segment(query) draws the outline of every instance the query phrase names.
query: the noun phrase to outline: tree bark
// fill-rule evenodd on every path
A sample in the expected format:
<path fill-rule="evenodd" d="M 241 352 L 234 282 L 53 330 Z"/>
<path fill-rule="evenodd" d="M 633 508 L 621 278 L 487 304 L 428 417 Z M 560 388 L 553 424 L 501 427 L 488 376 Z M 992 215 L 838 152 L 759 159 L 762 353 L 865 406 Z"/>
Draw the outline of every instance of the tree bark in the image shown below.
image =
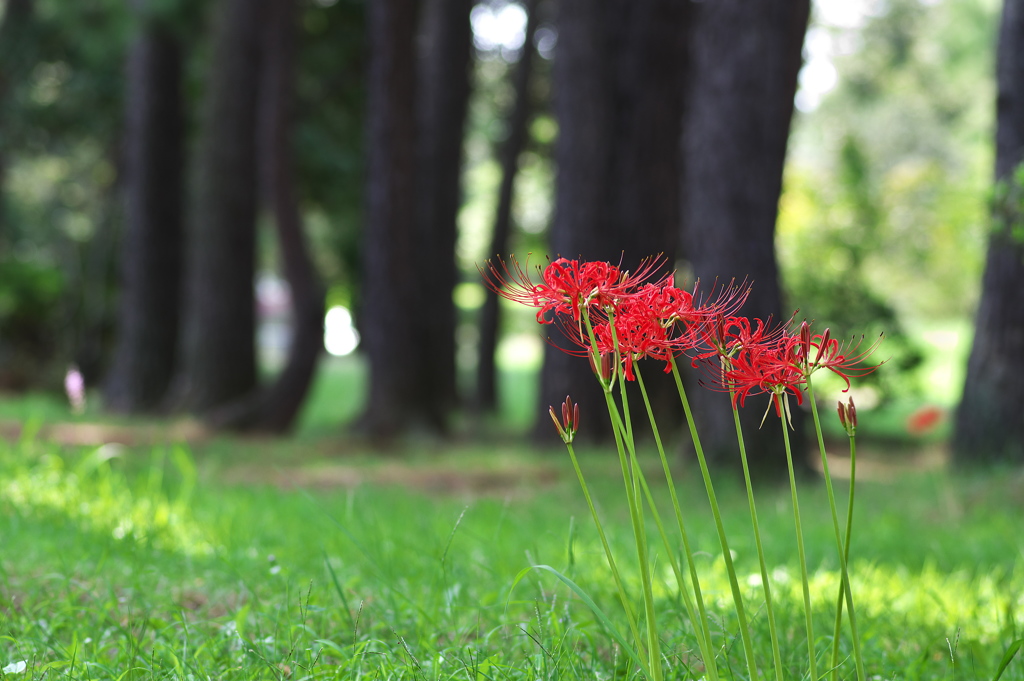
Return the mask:
<path fill-rule="evenodd" d="M 1024 382 L 1020 378 L 1024 373 L 1024 309 L 1019 294 L 1024 287 L 1024 189 L 1019 176 L 1024 159 L 1024 0 L 1006 0 L 1004 4 L 997 52 L 997 114 L 995 175 L 998 197 L 993 216 L 995 225 L 990 238 L 980 300 L 975 323 L 975 336 L 969 359 L 963 395 L 956 413 L 953 446 L 956 463 L 1024 462 Z"/>
<path fill-rule="evenodd" d="M 183 259 L 183 124 L 181 90 L 181 51 L 178 41 L 166 27 L 143 15 L 139 32 L 128 58 L 128 86 L 125 149 L 125 222 L 121 257 L 122 283 L 116 348 L 104 388 L 105 407 L 117 412 L 134 413 L 154 410 L 165 396 L 176 366 Z"/>
<path fill-rule="evenodd" d="M 213 38 L 213 52 L 205 95 L 206 99 L 201 123 L 194 221 L 189 252 L 181 369 L 174 390 L 174 406 L 200 414 L 249 394 L 257 384 L 253 283 L 255 270 L 255 232 L 257 171 L 256 138 L 257 85 L 259 77 L 259 41 L 263 0 L 225 0 L 221 6 Z"/>
<path fill-rule="evenodd" d="M 210 419 L 216 426 L 284 434 L 292 428 L 306 397 L 323 349 L 324 292 L 310 256 L 304 233 L 292 162 L 293 105 L 295 86 L 295 34 L 298 5 L 296 0 L 267 0 L 263 39 L 264 65 L 260 96 L 260 158 L 262 195 L 266 197 L 273 220 L 284 274 L 289 286 L 292 305 L 291 336 L 286 363 L 273 382 L 246 399 L 217 410 Z"/>
<path fill-rule="evenodd" d="M 418 199 L 417 230 L 420 304 L 413 309 L 417 334 L 416 352 L 420 355 L 420 399 L 430 421 L 445 429 L 448 412 L 458 404 L 455 335 L 458 322 L 452 295 L 458 278 L 455 257 L 458 213 L 461 205 L 461 180 L 464 128 L 470 90 L 470 72 L 472 48 L 470 17 L 473 0 L 427 0 L 424 6 L 419 48 L 417 157 L 418 169 L 416 190 Z"/>
<path fill-rule="evenodd" d="M 684 251 L 705 291 L 732 280 L 754 283 L 743 314 L 784 322 L 790 316 L 783 304 L 774 247 L 775 228 L 789 131 L 810 1 L 770 0 L 753 4 L 739 0 L 718 0 L 695 6 L 688 105 L 684 134 Z M 707 458 L 719 464 L 737 465 L 735 428 L 727 396 L 703 391 L 694 403 L 695 416 Z M 750 462 L 755 472 L 772 477 L 786 471 L 781 435 L 777 425 L 758 427 L 763 415 L 757 407 L 740 411 Z"/>
<path fill-rule="evenodd" d="M 551 234 L 551 255 L 622 263 L 624 267 L 635 268 L 643 258 L 663 254 L 670 265 L 674 261 L 678 231 L 679 149 L 688 4 L 669 0 L 635 3 L 622 0 L 562 0 L 558 22 L 558 43 L 554 66 L 555 110 L 558 118 L 556 212 Z M 553 335 L 553 345 L 546 348 L 541 389 L 541 406 L 561 403 L 569 392 L 584 413 L 581 436 L 604 439 L 610 434 L 603 397 L 587 362 L 558 350 L 566 341 Z M 537 423 L 536 436 L 548 439 L 550 426 L 546 414 Z"/>
<path fill-rule="evenodd" d="M 535 49 L 533 43 L 540 17 L 537 8 L 540 0 L 527 0 L 525 7 L 527 15 L 524 43 L 520 58 L 514 69 L 513 81 L 514 103 L 506 121 L 507 136 L 502 145 L 499 157 L 502 173 L 489 256 L 506 255 L 511 234 L 511 215 L 515 181 L 518 170 L 518 161 L 526 142 L 531 111 L 529 92 Z M 476 408 L 483 411 L 494 411 L 497 406 L 497 380 L 496 355 L 500 317 L 499 296 L 488 287 L 480 314 L 476 395 Z"/>
<path fill-rule="evenodd" d="M 368 85 L 367 199 L 363 248 L 364 270 L 360 302 L 357 311 L 363 347 L 369 363 L 369 398 L 360 425 L 372 438 L 387 439 L 412 426 L 438 428 L 434 409 L 425 409 L 419 398 L 420 356 L 415 347 L 419 339 L 410 317 L 420 301 L 417 294 L 419 266 L 415 235 L 416 203 L 415 35 L 418 0 L 376 0 L 368 6 L 369 37 L 371 48 Z"/>
<path fill-rule="evenodd" d="M 34 18 L 34 0 L 7 0 L 0 26 L 0 131 L 4 131 L 0 135 L 0 248 L 8 246 L 9 235 L 6 223 L 7 217 L 5 207 L 4 194 L 6 163 L 11 131 L 11 120 L 15 103 L 13 93 L 27 78 L 34 55 L 33 35 L 31 29 Z"/>

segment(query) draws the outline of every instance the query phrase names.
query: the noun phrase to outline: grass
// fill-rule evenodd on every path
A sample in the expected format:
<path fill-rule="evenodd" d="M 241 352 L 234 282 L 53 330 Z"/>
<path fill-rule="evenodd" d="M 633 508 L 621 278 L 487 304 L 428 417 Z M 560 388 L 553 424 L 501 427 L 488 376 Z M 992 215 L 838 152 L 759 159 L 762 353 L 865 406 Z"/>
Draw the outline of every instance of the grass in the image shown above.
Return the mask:
<path fill-rule="evenodd" d="M 215 438 L 192 445 L 74 447 L 55 444 L 25 428 L 18 442 L 0 442 L 0 678 L 29 679 L 501 679 L 630 679 L 636 676 L 592 612 L 552 576 L 536 570 L 515 581 L 530 564 L 549 564 L 571 576 L 617 622 L 619 611 L 600 545 L 565 454 L 553 434 L 550 450 L 527 446 L 520 435 L 530 419 L 532 375 L 524 371 L 506 384 L 498 439 L 447 444 L 422 440 L 383 456 L 339 435 L 339 422 L 359 412 L 361 367 L 347 360 L 328 363 L 293 440 Z M 859 484 L 851 570 L 869 679 L 991 681 L 1008 649 L 1024 635 L 1024 471 L 1006 469 L 966 475 L 937 470 Z M 787 489 L 758 489 L 759 516 L 772 578 L 787 673 L 795 680 L 806 665 L 802 599 Z M 695 469 L 682 466 L 675 474 L 714 620 L 714 642 L 725 679 L 746 677 L 723 565 L 715 559 L 717 539 Z M 809 482 L 800 491 L 818 632 L 830 632 L 838 569 L 824 488 Z M 743 489 L 731 480 L 715 481 L 752 617 L 757 659 L 770 679 L 771 655 Z M 655 593 L 670 679 L 701 679 L 696 641 L 665 565 Z M 609 451 L 581 449 L 580 457 L 617 552 L 632 546 L 617 464 Z M 97 420 L 96 409 L 74 418 L 58 398 L 36 397 L 0 400 L 0 421 Z M 903 419 L 900 414 L 883 422 L 875 456 L 884 456 Z M 1002 672 L 1005 681 L 1024 681 L 1023 652 Z M 819 633 L 818 651 L 829 648 L 828 633 Z"/>
<path fill-rule="evenodd" d="M 555 472 L 546 485 L 510 481 L 491 494 L 433 494 L 404 486 L 368 485 L 319 491 L 223 483 L 224 457 L 170 447 L 151 449 L 67 448 L 30 438 L 0 448 L 0 666 L 11 665 L 11 678 L 128 679 L 132 678 L 557 679 L 621 678 L 627 666 L 589 611 L 548 575 L 532 573 L 512 590 L 516 575 L 526 566 L 545 563 L 566 571 L 614 617 L 615 597 L 581 497 L 559 452 L 464 449 L 440 458 L 424 452 L 403 465 L 415 472 L 458 460 L 470 469 L 497 455 L 508 471 L 547 466 Z M 853 569 L 870 675 L 886 679 L 991 679 L 1008 645 L 1024 635 L 1024 542 L 1018 527 L 1024 511 L 1024 477 L 1008 472 L 958 479 L 939 473 L 861 486 Z M 799 581 L 785 490 L 765 490 L 762 525 L 778 591 L 782 639 L 797 661 L 802 653 Z M 657 593 L 672 679 L 700 678 L 695 641 L 666 573 Z M 833 539 L 826 515 L 805 513 L 815 601 L 822 605 L 818 630 L 827 632 L 838 567 L 829 550 Z M 745 675 L 729 611 L 723 566 L 707 557 L 703 565 L 718 629 L 716 644 L 734 679 Z M 627 549 L 626 517 L 606 454 L 595 451 L 582 453 L 619 549 Z M 756 555 L 745 533 L 743 490 L 722 485 L 728 525 L 736 528 L 736 560 L 756 612 Z M 694 542 L 712 554 L 716 539 L 707 511 L 693 507 Z M 771 662 L 765 623 L 755 616 L 754 628 L 764 666 Z M 701 492 L 684 470 L 680 496 L 699 501 Z M 824 490 L 808 485 L 806 508 L 824 508 Z M 1024 662 L 1016 659 L 1001 678 L 1024 679 Z M 366 461 L 352 465 L 367 472 L 391 464 Z M 337 464 L 309 459 L 306 468 Z"/>

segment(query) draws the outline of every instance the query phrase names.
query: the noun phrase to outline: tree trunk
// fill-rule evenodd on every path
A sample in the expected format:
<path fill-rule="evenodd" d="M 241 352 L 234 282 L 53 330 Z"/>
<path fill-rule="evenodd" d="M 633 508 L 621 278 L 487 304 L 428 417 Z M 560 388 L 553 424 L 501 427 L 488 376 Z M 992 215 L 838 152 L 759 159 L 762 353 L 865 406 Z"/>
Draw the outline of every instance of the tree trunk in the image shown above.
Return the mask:
<path fill-rule="evenodd" d="M 4 197 L 6 159 L 11 137 L 10 122 L 15 105 L 14 90 L 27 80 L 34 57 L 35 50 L 32 42 L 35 37 L 30 28 L 34 18 L 34 0 L 7 0 L 0 25 L 0 254 L 9 246 L 9 237 L 6 222 L 7 218 Z"/>
<path fill-rule="evenodd" d="M 1019 178 L 1024 156 L 1024 0 L 1005 0 L 997 53 L 997 119 L 995 175 L 998 199 L 994 211 L 995 228 L 991 234 L 975 327 L 975 336 L 968 364 L 963 397 L 956 413 L 953 447 L 957 464 L 976 464 L 1000 461 L 1019 463 L 1024 462 L 1024 342 L 1024 308 L 1019 295 L 1024 288 L 1024 189 Z"/>
<path fill-rule="evenodd" d="M 526 0 L 527 20 L 523 48 L 513 76 L 514 105 L 506 121 L 507 136 L 501 148 L 499 159 L 502 173 L 489 256 L 506 255 L 511 232 L 511 217 L 514 188 L 519 158 L 527 140 L 528 124 L 531 113 L 529 94 L 532 67 L 535 51 L 533 43 L 540 17 L 537 8 L 540 0 Z M 500 320 L 499 296 L 488 287 L 480 314 L 479 329 L 476 398 L 476 408 L 483 411 L 494 411 L 497 407 L 497 371 L 495 362 Z"/>
<path fill-rule="evenodd" d="M 720 0 L 695 6 L 692 56 L 687 115 L 684 133 L 684 251 L 705 291 L 734 279 L 752 281 L 753 288 L 743 314 L 784 321 L 790 316 L 782 301 L 774 245 L 775 225 L 803 41 L 809 14 L 809 0 L 767 0 L 753 4 L 739 0 Z M 738 465 L 735 429 L 727 395 L 703 392 L 693 402 L 698 427 L 708 459 L 720 464 Z M 759 428 L 763 414 L 757 406 L 740 411 L 751 468 L 770 477 L 785 472 L 785 454 L 777 424 Z"/>
<path fill-rule="evenodd" d="M 634 269 L 643 258 L 663 254 L 670 265 L 674 260 L 678 222 L 680 129 L 688 4 L 669 0 L 635 3 L 624 0 L 562 0 L 558 22 L 559 34 L 554 66 L 555 108 L 558 119 L 556 213 L 551 235 L 551 255 L 592 260 L 607 260 Z M 583 416 L 581 435 L 601 439 L 611 434 L 603 398 L 587 362 L 549 346 L 545 351 L 541 391 L 541 407 L 562 402 L 568 392 L 580 405 Z M 546 414 L 537 422 L 536 435 L 549 440 L 550 428 Z M 556 332 L 551 341 L 564 345 Z"/>
<path fill-rule="evenodd" d="M 418 0 L 376 0 L 368 6 L 369 37 L 371 48 L 368 85 L 368 127 L 367 200 L 363 249 L 364 270 L 360 303 L 357 311 L 362 341 L 369 364 L 369 397 L 360 425 L 372 437 L 384 440 L 409 427 L 439 428 L 436 411 L 420 403 L 420 354 L 415 346 L 420 339 L 411 317 L 419 302 L 418 243 L 415 238 L 416 200 L 415 35 Z"/>
<path fill-rule="evenodd" d="M 166 27 L 142 17 L 142 26 L 129 54 L 126 139 L 125 222 L 121 257 L 122 283 L 116 347 L 104 391 L 106 407 L 116 412 L 135 413 L 154 409 L 166 395 L 176 365 L 183 247 L 183 125 L 181 91 L 181 51 L 177 40 Z"/>
<path fill-rule="evenodd" d="M 421 30 L 418 80 L 417 181 L 418 212 L 417 225 L 419 280 L 417 287 L 420 303 L 413 309 L 417 339 L 415 350 L 419 355 L 422 407 L 430 412 L 430 420 L 444 427 L 448 414 L 458 403 L 455 335 L 458 322 L 452 296 L 458 278 L 455 256 L 458 211 L 461 205 L 461 179 L 464 126 L 470 89 L 470 72 L 472 48 L 472 32 L 469 17 L 474 0 L 426 0 Z"/>
<path fill-rule="evenodd" d="M 226 0 L 222 3 L 213 38 L 213 52 L 206 89 L 206 100 L 201 123 L 194 221 L 189 252 L 181 370 L 176 379 L 174 405 L 201 414 L 252 392 L 257 382 L 254 296 L 256 192 L 257 179 L 256 132 L 257 91 L 262 0 Z"/>
<path fill-rule="evenodd" d="M 264 64 L 260 98 L 260 157 L 262 195 L 266 197 L 272 214 L 282 263 L 292 302 L 292 330 L 287 359 L 283 368 L 272 383 L 248 398 L 217 410 L 210 419 L 216 426 L 281 433 L 291 429 L 309 390 L 323 347 L 324 293 L 306 244 L 292 166 L 292 115 L 295 84 L 295 34 L 298 5 L 296 0 L 267 0 L 267 16 L 264 27 Z"/>

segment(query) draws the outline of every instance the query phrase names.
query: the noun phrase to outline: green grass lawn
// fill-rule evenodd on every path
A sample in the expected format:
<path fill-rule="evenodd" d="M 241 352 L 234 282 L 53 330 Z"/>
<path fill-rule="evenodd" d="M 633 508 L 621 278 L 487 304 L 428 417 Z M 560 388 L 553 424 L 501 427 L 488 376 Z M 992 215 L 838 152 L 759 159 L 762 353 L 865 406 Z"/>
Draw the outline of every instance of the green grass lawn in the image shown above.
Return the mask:
<path fill-rule="evenodd" d="M 195 448 L 70 448 L 30 439 L 0 446 L 0 663 L 9 678 L 354 679 L 629 679 L 628 666 L 590 611 L 547 574 L 531 573 L 513 589 L 517 574 L 531 564 L 549 564 L 571 575 L 614 619 L 617 606 L 602 554 L 576 483 L 561 450 L 539 452 L 516 446 L 415 451 L 403 459 L 375 459 L 365 454 L 308 454 L 295 468 L 321 473 L 296 487 L 283 460 L 263 459 L 256 467 L 263 475 L 240 480 L 231 473 L 245 462 L 248 443 L 219 441 Z M 945 473 L 911 475 L 892 484 L 866 483 L 859 486 L 852 569 L 862 638 L 871 679 L 991 679 L 1008 645 L 1024 636 L 1024 479 L 1018 471 L 955 478 Z M 799 679 L 805 642 L 788 490 L 766 490 L 758 502 L 776 587 L 787 669 Z M 727 678 L 747 677 L 726 597 L 728 589 L 703 491 L 683 468 L 680 492 L 701 557 L 720 661 Z M 827 651 L 838 570 L 823 488 L 809 482 L 802 495 L 820 651 Z M 666 573 L 657 591 L 669 678 L 701 679 L 692 630 Z M 741 490 L 722 483 L 721 495 L 751 610 L 758 614 L 757 565 Z M 607 452 L 582 452 L 616 548 L 626 554 L 632 541 Z M 764 674 L 770 678 L 771 653 L 763 617 L 754 616 L 754 629 Z M 437 469 L 467 478 L 489 470 L 488 484 L 434 485 Z M 1024 679 L 1020 656 L 1005 670 L 1002 679 Z M 341 469 L 362 474 L 364 482 L 334 475 Z"/>

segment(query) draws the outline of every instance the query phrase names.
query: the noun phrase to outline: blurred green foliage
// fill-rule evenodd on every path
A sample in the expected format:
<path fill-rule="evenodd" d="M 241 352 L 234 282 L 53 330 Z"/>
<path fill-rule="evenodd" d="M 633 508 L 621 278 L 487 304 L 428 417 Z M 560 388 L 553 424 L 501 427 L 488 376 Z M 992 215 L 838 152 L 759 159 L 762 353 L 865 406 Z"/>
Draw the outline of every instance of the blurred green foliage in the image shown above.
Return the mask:
<path fill-rule="evenodd" d="M 0 262 L 0 327 L 3 331 L 0 341 L 0 389 L 21 389 L 39 381 L 40 369 L 45 366 L 55 344 L 54 321 L 65 286 L 64 277 L 58 269 L 34 263 L 10 260 Z"/>
<path fill-rule="evenodd" d="M 838 79 L 835 88 L 823 96 L 818 107 L 798 114 L 780 212 L 778 244 L 786 289 L 801 318 L 813 319 L 842 336 L 887 334 L 881 358 L 889 357 L 889 368 L 876 376 L 884 397 L 920 395 L 933 389 L 912 370 L 920 364 L 921 348 L 910 338 L 921 323 L 956 322 L 972 317 L 980 286 L 989 213 L 986 198 L 991 183 L 995 37 L 999 8 L 996 0 L 892 0 L 877 6 L 852 25 L 830 24 L 821 16 L 808 36 L 825 45 Z"/>
<path fill-rule="evenodd" d="M 117 295 L 125 97 L 125 73 L 128 47 L 145 19 L 163 22 L 180 39 L 184 61 L 184 110 L 189 138 L 194 140 L 210 52 L 207 35 L 215 4 L 197 0 L 150 0 L 140 16 L 123 0 L 35 0 L 29 13 L 15 23 L 6 23 L 6 4 L 0 0 L 0 20 L 5 22 L 0 47 L 0 266 L 13 273 L 57 271 L 65 283 L 55 299 L 50 288 L 30 291 L 40 280 L 18 273 L 3 281 L 4 291 L 24 296 L 24 308 L 43 295 L 48 302 L 33 309 L 32 334 L 46 328 L 48 342 L 35 345 L 32 365 L 22 372 L 40 386 L 54 383 L 47 377 L 76 360 L 93 382 L 99 378 L 109 351 Z M 358 277 L 358 240 L 362 187 L 362 133 L 365 104 L 365 3 L 359 0 L 309 1 L 300 4 L 298 46 L 299 73 L 294 104 L 296 168 L 318 268 L 330 283 L 351 289 Z M 26 319 L 0 311 L 0 353 L 13 353 L 19 337 L 29 333 Z M 273 269 L 276 257 L 273 238 L 266 238 L 262 266 Z"/>

